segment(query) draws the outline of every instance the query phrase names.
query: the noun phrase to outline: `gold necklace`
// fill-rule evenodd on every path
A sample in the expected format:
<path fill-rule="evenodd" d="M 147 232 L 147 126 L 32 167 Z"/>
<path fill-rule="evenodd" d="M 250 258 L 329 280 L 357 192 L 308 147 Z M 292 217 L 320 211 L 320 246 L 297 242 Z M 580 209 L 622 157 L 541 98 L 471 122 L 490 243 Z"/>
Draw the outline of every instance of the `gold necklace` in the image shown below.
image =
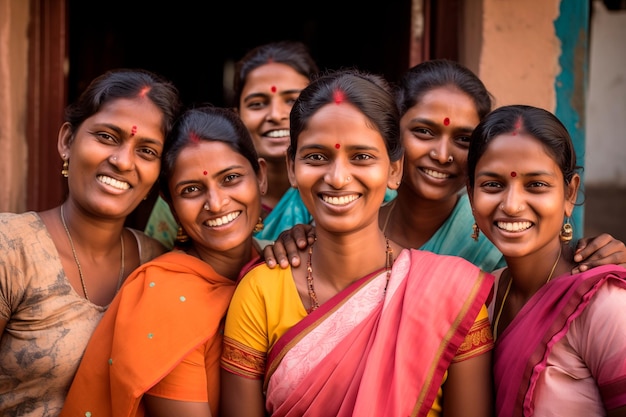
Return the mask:
<path fill-rule="evenodd" d="M 499 320 L 502 313 L 503 309 L 511 288 L 512 277 L 509 273 L 509 281 L 499 310 L 494 323 L 493 332 L 493 337 L 496 341 L 497 336 Z M 549 275 L 544 285 L 550 281 L 552 277 L 561 255 L 562 249 L 562 244 L 559 249 L 559 253 L 555 262 L 553 265 Z"/>
<path fill-rule="evenodd" d="M 86 300 L 91 302 L 88 295 L 80 262 L 79 262 L 72 238 L 64 216 L 64 207 L 65 206 L 61 205 L 60 210 L 60 214 L 63 226 L 67 235 L 71 248 L 72 252 L 79 274 L 80 280 L 84 294 Z M 125 253 L 123 235 L 123 231 L 120 236 L 121 250 L 121 265 L 116 292 L 118 291 L 121 285 L 123 279 L 125 266 L 124 265 L 125 257 Z"/>
<path fill-rule="evenodd" d="M 315 291 L 314 284 L 314 280 L 312 270 L 312 263 L 313 243 L 309 248 L 308 254 L 307 269 L 307 281 L 308 293 L 310 300 L 311 308 L 307 311 L 310 313 L 315 310 L 319 308 L 320 305 Z M 389 240 L 385 235 L 386 245 L 386 282 L 384 290 L 386 291 L 388 283 L 390 278 L 391 270 L 394 261 L 393 258 L 393 251 L 390 246 Z"/>

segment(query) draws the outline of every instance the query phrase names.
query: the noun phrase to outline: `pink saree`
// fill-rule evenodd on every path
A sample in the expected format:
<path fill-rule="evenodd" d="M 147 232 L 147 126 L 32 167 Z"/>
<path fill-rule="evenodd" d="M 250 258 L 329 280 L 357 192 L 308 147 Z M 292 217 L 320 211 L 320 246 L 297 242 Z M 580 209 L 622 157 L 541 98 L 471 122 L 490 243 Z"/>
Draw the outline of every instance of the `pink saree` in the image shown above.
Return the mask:
<path fill-rule="evenodd" d="M 463 343 L 491 289 L 493 277 L 462 258 L 438 255 L 425 251 L 405 250 L 396 259 L 388 286 L 385 292 L 386 273 L 379 271 L 356 282 L 316 310 L 287 332 L 268 353 L 265 386 L 267 390 L 266 408 L 274 417 L 291 416 L 427 416 L 449 365 Z M 491 338 L 475 343 L 484 346 L 485 352 L 491 348 Z"/>
<path fill-rule="evenodd" d="M 532 416 L 535 411 L 535 401 L 539 388 L 538 382 L 548 363 L 548 358 L 556 344 L 567 335 L 574 320 L 581 316 L 601 287 L 609 282 L 621 288 L 626 288 L 626 269 L 613 265 L 605 265 L 579 274 L 559 277 L 543 287 L 530 299 L 507 328 L 496 341 L 494 353 L 494 371 L 496 394 L 496 413 L 497 417 L 522 416 Z M 605 361 L 604 366 L 612 369 L 612 375 L 594 375 L 601 400 L 605 408 L 612 409 L 626 404 L 626 355 L 617 354 L 613 359 L 599 358 L 598 362 Z M 594 362 L 583 356 L 580 360 L 588 364 Z M 576 410 L 582 415 L 590 415 L 588 410 Z M 569 356 L 579 357 L 580 352 L 571 352 Z M 613 346 L 618 351 L 623 350 L 625 346 Z M 602 326 L 604 323 L 592 323 L 592 326 Z M 601 342 L 591 341 L 596 345 Z M 559 399 L 551 398 L 553 402 Z M 586 395 L 592 394 L 587 390 Z"/>

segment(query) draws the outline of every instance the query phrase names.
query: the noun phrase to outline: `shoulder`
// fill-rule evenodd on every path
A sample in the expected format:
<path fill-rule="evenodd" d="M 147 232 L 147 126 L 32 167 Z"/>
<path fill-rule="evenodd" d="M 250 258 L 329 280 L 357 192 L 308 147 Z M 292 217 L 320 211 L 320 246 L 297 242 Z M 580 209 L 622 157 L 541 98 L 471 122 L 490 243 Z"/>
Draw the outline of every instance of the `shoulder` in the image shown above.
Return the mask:
<path fill-rule="evenodd" d="M 141 264 L 153 259 L 158 256 L 166 252 L 167 252 L 167 248 L 161 243 L 157 240 L 147 235 L 143 232 L 132 228 L 126 228 L 131 231 L 135 238 L 137 242 L 139 251 L 140 263 Z"/>

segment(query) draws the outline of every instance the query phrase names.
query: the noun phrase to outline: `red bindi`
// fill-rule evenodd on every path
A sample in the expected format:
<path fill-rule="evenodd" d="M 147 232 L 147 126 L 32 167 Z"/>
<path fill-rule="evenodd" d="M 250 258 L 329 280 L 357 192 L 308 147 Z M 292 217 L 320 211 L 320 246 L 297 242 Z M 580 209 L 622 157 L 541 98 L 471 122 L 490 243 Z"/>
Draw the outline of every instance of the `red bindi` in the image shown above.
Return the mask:
<path fill-rule="evenodd" d="M 338 149 L 340 149 L 340 144 L 336 143 L 338 144 L 335 144 L 335 148 Z"/>
<path fill-rule="evenodd" d="M 338 90 L 333 93 L 333 97 L 336 104 L 341 104 L 345 99 L 345 95 L 342 91 L 338 91 Z"/>
<path fill-rule="evenodd" d="M 450 124 L 450 120 L 447 116 L 443 121 L 443 123 L 446 127 L 447 126 Z"/>
<path fill-rule="evenodd" d="M 200 138 L 195 132 L 191 132 L 190 135 L 190 141 L 194 144 L 198 144 L 200 140 Z"/>
<path fill-rule="evenodd" d="M 511 177 L 516 177 L 517 175 L 518 174 L 514 171 L 513 170 L 510 174 Z"/>
<path fill-rule="evenodd" d="M 137 131 L 137 126 L 133 125 L 131 129 L 131 137 L 135 135 Z"/>
<path fill-rule="evenodd" d="M 206 176 L 208 173 L 205 169 L 203 172 L 203 176 L 204 174 Z"/>
<path fill-rule="evenodd" d="M 271 88 L 270 88 L 272 93 L 276 93 L 277 89 L 277 87 L 275 86 L 271 86 Z"/>

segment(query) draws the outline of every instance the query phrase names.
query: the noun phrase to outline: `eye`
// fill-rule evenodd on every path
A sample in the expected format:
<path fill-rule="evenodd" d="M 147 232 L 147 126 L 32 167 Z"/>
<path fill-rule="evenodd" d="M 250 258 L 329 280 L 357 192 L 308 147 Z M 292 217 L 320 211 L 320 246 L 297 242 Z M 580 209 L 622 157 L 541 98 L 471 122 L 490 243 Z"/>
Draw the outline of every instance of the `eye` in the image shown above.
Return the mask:
<path fill-rule="evenodd" d="M 495 192 L 503 188 L 503 186 L 500 182 L 492 180 L 489 180 L 485 181 L 480 184 L 480 188 L 488 192 Z"/>
<path fill-rule="evenodd" d="M 117 138 L 106 132 L 93 132 L 92 134 L 98 138 L 98 140 L 104 143 L 115 144 L 118 142 Z"/>
<path fill-rule="evenodd" d="M 455 138 L 455 142 L 456 142 L 462 147 L 467 148 L 469 147 L 470 141 L 471 136 L 467 135 L 468 136 L 462 135 L 464 136 L 459 136 Z"/>
<path fill-rule="evenodd" d="M 547 183 L 542 181 L 534 181 L 528 184 L 529 189 L 530 188 L 545 188 L 551 186 Z"/>
<path fill-rule="evenodd" d="M 151 148 L 148 147 L 138 148 L 138 154 L 145 159 L 150 161 L 160 159 L 160 156 L 157 151 Z"/>
<path fill-rule="evenodd" d="M 429 129 L 424 127 L 413 127 L 415 128 L 411 128 L 411 131 L 415 137 L 421 140 L 429 140 L 435 137 L 434 133 Z"/>
<path fill-rule="evenodd" d="M 312 153 L 303 156 L 302 159 L 308 162 L 315 163 L 320 163 L 326 161 L 327 159 L 323 154 L 319 153 Z"/>
<path fill-rule="evenodd" d="M 200 191 L 200 187 L 196 185 L 190 185 L 181 189 L 180 194 L 183 195 L 187 195 Z"/>
<path fill-rule="evenodd" d="M 367 161 L 375 158 L 372 155 L 363 153 L 364 154 L 359 154 L 355 155 L 353 159 L 354 159 L 358 161 Z"/>
<path fill-rule="evenodd" d="M 233 173 L 226 175 L 224 178 L 224 182 L 227 183 L 231 183 L 242 177 L 241 175 L 234 173 Z"/>

